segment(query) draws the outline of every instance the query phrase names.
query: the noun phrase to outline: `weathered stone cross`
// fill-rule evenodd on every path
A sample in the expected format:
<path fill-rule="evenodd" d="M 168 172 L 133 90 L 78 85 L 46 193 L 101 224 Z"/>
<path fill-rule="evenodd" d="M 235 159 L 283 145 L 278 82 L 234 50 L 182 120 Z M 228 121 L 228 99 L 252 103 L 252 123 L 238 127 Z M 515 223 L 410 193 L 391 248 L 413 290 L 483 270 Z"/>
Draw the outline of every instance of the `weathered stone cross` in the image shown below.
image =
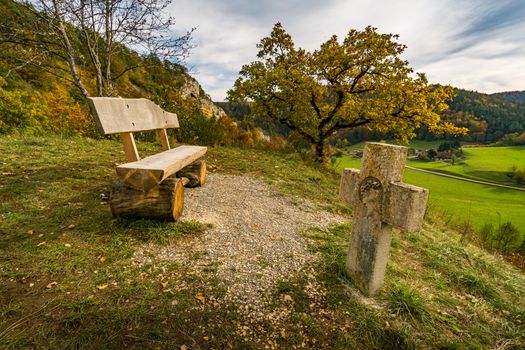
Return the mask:
<path fill-rule="evenodd" d="M 420 230 L 423 220 L 429 190 L 402 183 L 402 177 L 407 155 L 407 148 L 399 146 L 377 143 L 367 143 L 364 150 L 361 171 L 354 169 L 345 169 L 341 180 L 339 195 L 343 201 L 353 207 L 353 214 L 352 235 L 347 258 L 346 269 L 348 274 L 359 289 L 368 295 L 373 295 L 379 292 L 382 287 L 390 248 L 393 226 L 406 231 L 415 231 Z"/>

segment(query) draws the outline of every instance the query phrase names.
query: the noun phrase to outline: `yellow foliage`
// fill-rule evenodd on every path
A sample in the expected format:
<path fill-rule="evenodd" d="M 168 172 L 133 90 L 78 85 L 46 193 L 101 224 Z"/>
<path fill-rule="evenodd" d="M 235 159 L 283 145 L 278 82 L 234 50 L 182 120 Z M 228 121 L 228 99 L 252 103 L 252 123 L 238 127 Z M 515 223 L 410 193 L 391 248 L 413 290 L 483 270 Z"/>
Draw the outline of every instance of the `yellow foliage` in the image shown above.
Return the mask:
<path fill-rule="evenodd" d="M 429 85 L 424 74 L 415 74 L 406 61 L 400 58 L 406 46 L 398 43 L 396 35 L 378 33 L 374 27 L 367 27 L 363 31 L 351 30 L 341 43 L 334 35 L 316 51 L 310 52 L 295 46 L 290 36 L 278 22 L 269 37 L 263 38 L 258 45 L 259 50 L 257 60 L 243 67 L 233 89 L 228 92 L 228 100 L 236 102 L 249 102 L 252 115 L 268 116 L 284 124 L 296 134 L 300 135 L 310 143 L 315 151 L 317 160 L 325 159 L 327 140 L 339 130 L 364 126 L 371 130 L 393 134 L 397 139 L 407 140 L 413 138 L 417 129 L 425 125 L 432 133 L 465 134 L 467 130 L 441 120 L 440 114 L 448 108 L 446 102 L 452 95 L 452 88 Z"/>
<path fill-rule="evenodd" d="M 82 110 L 80 104 L 72 99 L 62 85 L 57 84 L 53 92 L 49 92 L 44 95 L 45 102 L 48 112 L 49 125 L 51 130 L 55 132 L 67 132 L 85 136 L 91 133 L 94 128 L 93 122 L 88 112 Z"/>

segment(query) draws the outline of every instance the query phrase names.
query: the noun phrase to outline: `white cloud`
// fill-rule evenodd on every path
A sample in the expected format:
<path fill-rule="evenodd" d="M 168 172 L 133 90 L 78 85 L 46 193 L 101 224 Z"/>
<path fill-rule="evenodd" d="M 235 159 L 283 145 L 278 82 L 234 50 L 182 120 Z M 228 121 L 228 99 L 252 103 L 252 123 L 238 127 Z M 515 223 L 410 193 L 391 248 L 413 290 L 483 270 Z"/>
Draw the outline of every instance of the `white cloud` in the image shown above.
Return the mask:
<path fill-rule="evenodd" d="M 516 89 L 525 89 L 523 66 L 519 63 L 525 61 L 524 39 L 525 21 L 519 21 L 520 16 L 525 17 L 525 3 L 518 0 L 502 0 L 497 3 L 487 0 L 464 1 L 402 0 L 393 1 L 343 0 L 318 1 L 314 0 L 278 0 L 262 1 L 224 0 L 220 1 L 206 0 L 177 0 L 169 9 L 177 21 L 177 28 L 184 29 L 199 26 L 194 36 L 197 46 L 187 63 L 195 68 L 195 76 L 214 100 L 224 100 L 227 89 L 231 88 L 241 66 L 254 60 L 257 50 L 255 46 L 261 38 L 269 34 L 274 23 L 280 20 L 297 45 L 313 51 L 333 34 L 343 37 L 352 28 L 361 29 L 368 25 L 376 26 L 379 31 L 400 34 L 400 42 L 408 46 L 405 56 L 416 70 L 426 72 L 432 82 L 455 85 L 459 87 L 488 92 Z"/>

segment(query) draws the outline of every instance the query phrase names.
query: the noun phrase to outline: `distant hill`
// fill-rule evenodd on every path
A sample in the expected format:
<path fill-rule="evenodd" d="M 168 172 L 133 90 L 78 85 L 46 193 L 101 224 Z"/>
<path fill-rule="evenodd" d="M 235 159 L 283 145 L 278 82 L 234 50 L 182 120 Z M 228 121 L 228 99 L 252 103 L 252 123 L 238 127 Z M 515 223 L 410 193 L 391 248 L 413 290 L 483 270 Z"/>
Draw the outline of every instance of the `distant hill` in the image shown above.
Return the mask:
<path fill-rule="evenodd" d="M 486 129 L 480 131 L 485 135 L 484 138 L 476 141 L 480 141 L 493 142 L 499 140 L 508 134 L 517 133 L 522 133 L 525 129 L 525 105 L 509 101 L 500 94 L 496 95 L 490 95 L 472 91 L 457 89 L 457 96 L 448 103 L 452 112 L 461 115 L 467 119 L 470 118 L 479 122 L 486 122 Z M 485 127 L 478 125 L 482 129 Z"/>
<path fill-rule="evenodd" d="M 525 91 L 511 91 L 507 92 L 503 92 L 491 94 L 491 96 L 492 96 L 511 102 L 513 102 L 521 104 L 525 104 Z"/>

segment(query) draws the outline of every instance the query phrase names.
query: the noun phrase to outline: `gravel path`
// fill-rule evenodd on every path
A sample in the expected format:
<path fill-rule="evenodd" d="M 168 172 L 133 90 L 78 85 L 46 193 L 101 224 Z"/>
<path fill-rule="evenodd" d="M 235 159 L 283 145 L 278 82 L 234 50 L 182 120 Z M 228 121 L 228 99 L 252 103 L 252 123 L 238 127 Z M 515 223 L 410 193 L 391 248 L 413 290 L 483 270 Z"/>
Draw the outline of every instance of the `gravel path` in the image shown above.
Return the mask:
<path fill-rule="evenodd" d="M 263 182 L 248 177 L 213 174 L 209 174 L 206 185 L 200 188 L 188 189 L 185 193 L 185 209 L 182 220 L 196 220 L 202 223 L 213 224 L 212 228 L 202 235 L 186 237 L 167 247 L 162 247 L 150 244 L 142 247 L 136 252 L 134 259 L 138 263 L 151 261 L 152 255 L 157 260 L 175 261 L 191 272 L 199 273 L 206 266 L 212 266 L 221 286 L 226 290 L 225 301 L 238 306 L 243 313 L 252 318 L 262 318 L 267 296 L 274 291 L 279 280 L 287 280 L 299 274 L 313 276 L 312 263 L 316 257 L 307 250 L 308 241 L 301 234 L 301 229 L 313 226 L 324 227 L 330 224 L 340 223 L 344 220 L 338 216 L 319 209 L 316 205 L 303 199 L 286 196 L 272 189 Z"/>

